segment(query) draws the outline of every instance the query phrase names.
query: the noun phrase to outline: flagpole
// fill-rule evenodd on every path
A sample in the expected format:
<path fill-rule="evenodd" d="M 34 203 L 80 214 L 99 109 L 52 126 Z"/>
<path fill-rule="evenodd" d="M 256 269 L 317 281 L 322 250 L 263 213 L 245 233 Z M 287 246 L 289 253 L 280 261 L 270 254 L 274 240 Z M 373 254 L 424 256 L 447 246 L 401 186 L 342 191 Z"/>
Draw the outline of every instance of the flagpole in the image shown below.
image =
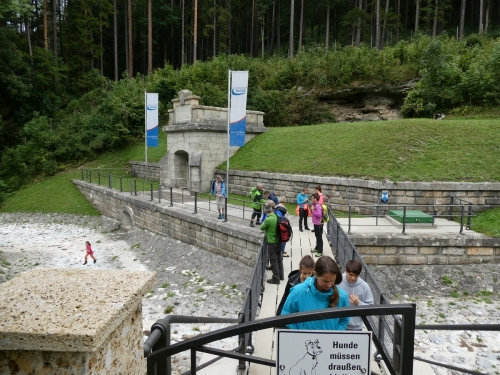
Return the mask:
<path fill-rule="evenodd" d="M 147 182 L 147 161 L 148 163 L 147 156 L 147 92 L 145 91 L 145 132 L 145 170 L 146 184 Z"/>
<path fill-rule="evenodd" d="M 231 70 L 228 70 L 228 106 L 227 127 L 227 153 L 226 174 L 226 193 L 228 193 L 229 169 L 229 162 L 230 134 L 230 113 L 231 103 L 230 105 L 231 97 Z"/>

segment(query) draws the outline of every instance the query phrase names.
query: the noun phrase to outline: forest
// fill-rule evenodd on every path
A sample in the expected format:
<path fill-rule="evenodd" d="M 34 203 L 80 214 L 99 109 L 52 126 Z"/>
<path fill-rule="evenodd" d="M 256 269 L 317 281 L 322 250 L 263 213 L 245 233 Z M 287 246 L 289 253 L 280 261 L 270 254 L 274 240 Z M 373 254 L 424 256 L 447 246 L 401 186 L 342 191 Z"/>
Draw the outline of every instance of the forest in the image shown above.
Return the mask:
<path fill-rule="evenodd" d="M 71 164 L 91 159 L 103 151 L 122 146 L 143 136 L 144 91 L 160 93 L 161 121 L 167 121 L 167 110 L 171 100 L 179 90 L 187 88 L 202 97 L 202 104 L 227 106 L 227 70 L 250 70 L 248 109 L 264 111 L 266 126 L 294 126 L 336 121 L 330 112 L 317 106 L 317 96 L 323 90 L 336 89 L 366 83 L 392 83 L 418 81 L 408 95 L 402 109 L 403 117 L 429 117 L 438 112 L 497 107 L 500 100 L 500 0 L 328 0 L 309 2 L 302 0 L 164 0 L 0 0 L 0 192 L 12 192 L 39 174 L 51 175 Z"/>

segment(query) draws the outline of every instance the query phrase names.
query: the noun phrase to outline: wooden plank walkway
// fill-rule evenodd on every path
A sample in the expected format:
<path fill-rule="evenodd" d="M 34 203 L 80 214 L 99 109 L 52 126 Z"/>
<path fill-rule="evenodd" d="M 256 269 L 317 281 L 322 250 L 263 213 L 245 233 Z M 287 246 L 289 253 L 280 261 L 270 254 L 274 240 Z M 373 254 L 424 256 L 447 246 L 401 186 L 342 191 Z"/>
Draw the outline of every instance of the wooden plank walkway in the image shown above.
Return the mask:
<path fill-rule="evenodd" d="M 293 230 L 293 236 L 292 241 L 288 243 L 285 250 L 290 257 L 284 258 L 284 270 L 285 280 L 278 285 L 266 284 L 266 288 L 264 292 L 262 306 L 258 314 L 259 319 L 275 316 L 277 308 L 285 290 L 288 274 L 292 271 L 298 269 L 299 263 L 303 256 L 310 255 L 315 259 L 314 255 L 311 251 L 315 245 L 315 239 L 314 232 L 304 230 L 300 232 L 298 226 L 298 218 L 294 216 L 290 218 Z M 267 329 L 256 332 L 254 341 L 255 349 L 254 356 L 264 358 L 276 360 L 275 339 L 275 329 Z M 276 368 L 255 364 L 250 364 L 249 375 L 270 375 L 276 373 Z M 324 254 L 333 257 L 332 252 L 325 234 L 323 234 L 324 246 Z M 313 227 L 310 217 L 308 221 L 311 229 Z M 267 271 L 270 279 L 272 275 L 271 271 Z"/>

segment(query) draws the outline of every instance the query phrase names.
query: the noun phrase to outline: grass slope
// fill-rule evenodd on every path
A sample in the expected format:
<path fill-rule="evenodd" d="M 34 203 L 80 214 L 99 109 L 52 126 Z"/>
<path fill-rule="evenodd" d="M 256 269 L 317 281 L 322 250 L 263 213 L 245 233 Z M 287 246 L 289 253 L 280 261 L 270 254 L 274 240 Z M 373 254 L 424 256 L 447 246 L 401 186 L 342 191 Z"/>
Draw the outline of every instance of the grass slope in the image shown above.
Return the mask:
<path fill-rule="evenodd" d="M 274 128 L 254 139 L 236 153 L 230 160 L 231 169 L 274 172 L 352 177 L 381 180 L 388 179 L 394 181 L 500 181 L 500 149 L 498 141 L 500 137 L 500 119 L 472 120 L 442 120 L 415 119 L 379 122 L 337 123 L 300 127 Z M 225 170 L 225 162 L 220 167 Z"/>

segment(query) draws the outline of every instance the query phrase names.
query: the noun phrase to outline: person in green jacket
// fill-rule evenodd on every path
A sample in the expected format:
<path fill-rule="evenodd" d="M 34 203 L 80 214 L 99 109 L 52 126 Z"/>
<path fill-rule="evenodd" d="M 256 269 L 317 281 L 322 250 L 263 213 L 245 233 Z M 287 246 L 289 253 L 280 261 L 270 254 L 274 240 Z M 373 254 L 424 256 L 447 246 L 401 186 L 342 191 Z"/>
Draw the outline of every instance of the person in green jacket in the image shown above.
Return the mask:
<path fill-rule="evenodd" d="M 265 231 L 267 241 L 268 255 L 270 261 L 272 273 L 272 278 L 267 280 L 267 283 L 272 284 L 280 284 L 280 280 L 284 280 L 283 257 L 282 259 L 280 238 L 278 234 L 278 217 L 274 212 L 272 204 L 265 204 L 264 209 L 265 213 L 268 215 L 260 227 L 261 231 Z"/>
<path fill-rule="evenodd" d="M 262 212 L 262 205 L 265 204 L 267 198 L 265 194 L 269 195 L 269 192 L 263 192 L 263 184 L 259 184 L 250 191 L 250 197 L 252 201 L 251 205 L 253 209 L 253 212 L 251 217 L 250 226 L 254 228 L 254 220 L 256 217 L 256 224 L 259 225 L 261 224 L 260 220 Z"/>

